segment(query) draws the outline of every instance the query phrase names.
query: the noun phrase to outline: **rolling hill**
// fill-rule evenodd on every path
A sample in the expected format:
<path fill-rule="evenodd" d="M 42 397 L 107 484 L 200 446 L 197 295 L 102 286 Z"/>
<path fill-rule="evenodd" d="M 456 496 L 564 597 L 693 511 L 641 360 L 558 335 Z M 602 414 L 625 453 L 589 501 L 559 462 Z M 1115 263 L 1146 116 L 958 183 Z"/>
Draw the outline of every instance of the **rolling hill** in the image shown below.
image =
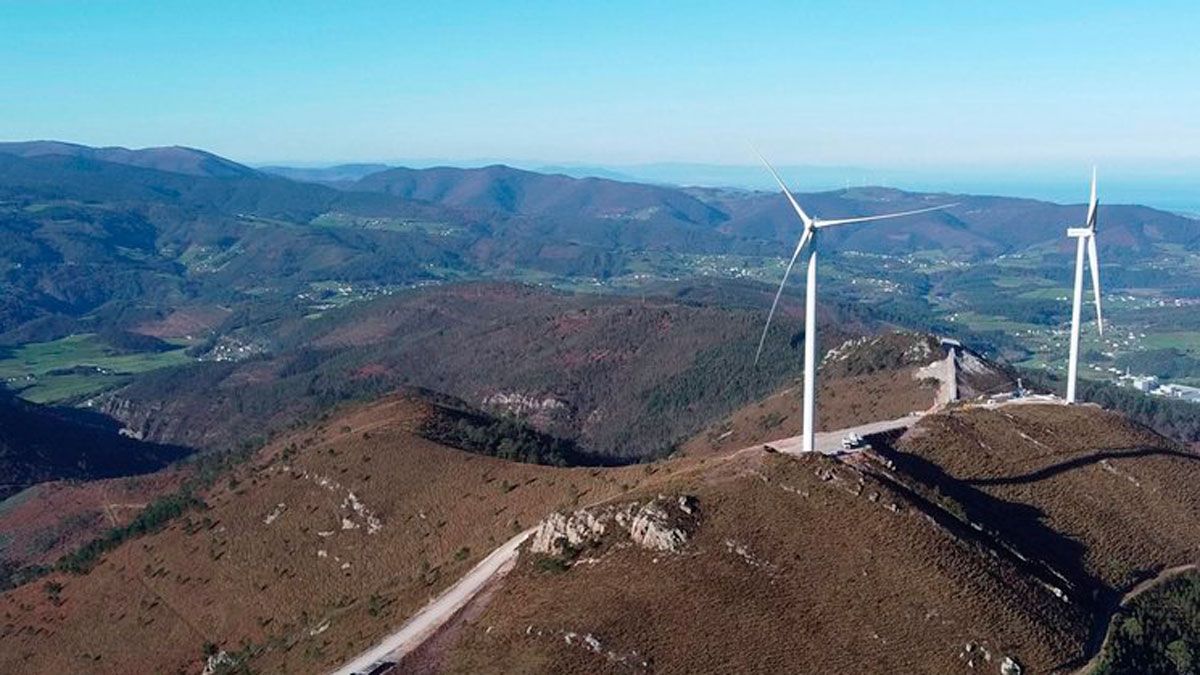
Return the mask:
<path fill-rule="evenodd" d="M 205 448 L 231 447 L 241 439 L 302 420 L 341 400 L 373 397 L 401 386 L 416 386 L 455 396 L 477 407 L 526 419 L 543 431 L 572 441 L 594 456 L 631 460 L 663 454 L 714 418 L 770 392 L 797 372 L 795 321 L 791 315 L 780 322 L 763 367 L 751 368 L 761 319 L 758 312 L 658 297 L 645 299 L 564 293 L 514 284 L 465 284 L 424 288 L 350 306 L 315 318 L 242 318 L 244 328 L 227 333 L 244 344 L 266 344 L 266 354 L 240 362 L 207 362 L 144 374 L 123 389 L 101 396 L 95 405 L 150 438 Z M 826 334 L 836 337 L 861 324 L 849 323 Z"/>
<path fill-rule="evenodd" d="M 260 301 L 263 287 L 288 296 L 308 288 L 309 281 L 356 280 L 380 284 L 408 283 L 430 277 L 422 265 L 459 265 L 459 253 L 448 251 L 445 239 L 402 227 L 378 229 L 309 226 L 310 221 L 328 213 L 343 218 L 383 219 L 389 223 L 450 221 L 468 227 L 466 218 L 437 207 L 402 202 L 382 195 L 352 194 L 254 172 L 218 177 L 188 175 L 77 156 L 53 154 L 24 157 L 0 152 L 0 257 L 7 265 L 0 283 L 5 300 L 0 301 L 0 333 L 8 343 L 52 338 L 119 325 L 129 329 L 129 321 L 196 302 L 245 304 Z"/>
<path fill-rule="evenodd" d="M 118 544 L 77 575 L 59 573 L 0 594 L 0 670 L 79 669 L 101 672 L 196 670 L 217 654 L 259 671 L 327 671 L 367 648 L 514 533 L 541 523 L 513 573 L 402 665 L 406 672 L 660 672 L 763 669 L 838 671 L 869 665 L 882 671 L 959 672 L 982 669 L 1028 672 L 1068 671 L 1093 657 L 1121 595 L 1159 571 L 1195 561 L 1200 504 L 1190 487 L 1200 470 L 1200 456 L 1115 414 L 1088 406 L 1014 404 L 994 409 L 963 403 L 925 418 L 900 439 L 873 437 L 871 450 L 841 457 L 780 455 L 754 445 L 618 468 L 537 466 L 486 455 L 553 461 L 555 443 L 435 394 L 413 392 L 348 406 L 278 435 L 248 461 L 195 495 L 199 503 L 160 529 Z M 931 337 L 895 334 L 845 343 L 826 364 L 830 380 L 893 372 L 905 374 L 941 353 Z M 370 324 L 328 335 L 363 346 L 376 339 L 404 342 Z M 478 287 L 474 300 L 503 311 L 494 288 Z M 126 644 L 154 635 L 156 650 L 128 650 Z M 622 512 L 650 519 L 631 530 Z M 490 325 L 487 313 L 475 310 L 476 328 Z M 612 321 L 602 301 L 589 309 Z"/>
<path fill-rule="evenodd" d="M 29 141 L 25 142 L 0 142 L 0 154 L 8 154 L 27 158 L 53 156 L 72 157 L 195 176 L 222 178 L 254 176 L 257 172 L 253 169 L 203 150 L 179 146 L 132 149 L 120 147 L 95 147 L 58 141 Z"/>
<path fill-rule="evenodd" d="M 1200 457 L 1114 414 L 1087 407 L 1015 405 L 996 410 L 968 409 L 927 416 L 894 447 L 836 460 L 821 456 L 788 457 L 756 449 L 710 457 L 703 470 L 681 472 L 611 502 L 681 495 L 691 501 L 698 521 L 676 548 L 649 548 L 606 534 L 565 549 L 530 549 L 488 604 L 453 626 L 437 652 L 422 654 L 422 666 L 440 672 L 647 672 L 795 670 L 801 672 L 1071 672 L 1093 657 L 1121 595 L 1160 571 L 1196 560 L 1198 497 L 1185 486 L 1200 467 Z M 565 513 L 582 523 L 609 507 Z"/>
<path fill-rule="evenodd" d="M 726 219 L 718 210 L 677 189 L 596 178 L 577 179 L 562 175 L 537 173 L 500 165 L 495 165 L 474 169 L 463 169 L 446 167 L 416 170 L 404 168 L 390 169 L 365 176 L 350 186 L 351 190 L 392 194 L 406 199 L 520 215 L 560 218 L 590 218 L 632 220 L 650 224 L 666 222 L 713 226 Z"/>
<path fill-rule="evenodd" d="M 641 467 L 610 470 L 556 468 L 511 462 L 453 449 L 421 437 L 421 431 L 442 409 L 420 398 L 398 397 L 348 409 L 319 423 L 281 437 L 223 481 L 199 495 L 204 504 L 160 530 L 119 546 L 83 575 L 57 574 L 0 595 L 0 672 L 198 672 L 217 650 L 248 657 L 258 672 L 313 672 L 332 668 L 412 612 L 498 544 L 559 506 L 592 503 L 646 479 Z M 152 644 L 155 649 L 130 649 L 131 644 Z"/>

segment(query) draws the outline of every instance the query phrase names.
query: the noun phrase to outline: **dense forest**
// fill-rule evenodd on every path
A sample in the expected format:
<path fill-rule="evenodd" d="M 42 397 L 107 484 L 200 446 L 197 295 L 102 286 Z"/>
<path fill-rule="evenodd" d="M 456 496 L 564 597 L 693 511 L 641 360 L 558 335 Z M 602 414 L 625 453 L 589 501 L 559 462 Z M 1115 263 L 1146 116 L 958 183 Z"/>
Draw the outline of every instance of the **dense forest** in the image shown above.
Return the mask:
<path fill-rule="evenodd" d="M 556 466 L 594 465 L 598 462 L 595 456 L 581 452 L 573 442 L 541 433 L 512 417 L 492 417 L 463 408 L 439 407 L 437 414 L 431 415 L 419 429 L 420 435 L 436 442 L 471 452 L 508 460 Z"/>
<path fill-rule="evenodd" d="M 1078 391 L 1080 398 L 1123 413 L 1136 421 L 1146 425 L 1167 436 L 1185 442 L 1200 442 L 1200 404 L 1174 399 L 1148 395 L 1132 389 L 1123 388 L 1104 382 L 1083 380 L 1079 382 Z"/>
<path fill-rule="evenodd" d="M 1169 581 L 1137 597 L 1114 617 L 1109 645 L 1095 675 L 1182 675 L 1200 672 L 1200 574 L 1190 573 Z"/>

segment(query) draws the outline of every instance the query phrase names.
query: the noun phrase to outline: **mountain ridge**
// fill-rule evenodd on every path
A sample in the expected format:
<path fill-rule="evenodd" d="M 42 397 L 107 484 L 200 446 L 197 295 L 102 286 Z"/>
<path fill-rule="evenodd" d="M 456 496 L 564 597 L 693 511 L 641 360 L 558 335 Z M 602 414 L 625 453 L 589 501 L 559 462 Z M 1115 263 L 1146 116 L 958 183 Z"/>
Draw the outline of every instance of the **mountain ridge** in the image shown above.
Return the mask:
<path fill-rule="evenodd" d="M 0 153 L 23 157 L 56 156 L 71 156 L 188 175 L 211 177 L 231 177 L 257 175 L 258 171 L 210 152 L 185 146 L 164 146 L 133 149 L 118 146 L 96 147 L 61 141 L 38 140 L 34 141 L 0 142 Z"/>

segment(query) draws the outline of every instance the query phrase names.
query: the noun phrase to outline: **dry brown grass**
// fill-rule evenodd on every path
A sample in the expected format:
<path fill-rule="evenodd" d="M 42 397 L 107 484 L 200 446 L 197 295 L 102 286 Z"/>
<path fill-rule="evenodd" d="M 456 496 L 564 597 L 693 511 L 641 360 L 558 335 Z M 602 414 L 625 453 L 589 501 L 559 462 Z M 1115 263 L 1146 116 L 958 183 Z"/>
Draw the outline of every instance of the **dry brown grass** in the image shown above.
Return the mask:
<path fill-rule="evenodd" d="M 1024 405 L 992 410 L 974 409 L 954 411 L 926 418 L 898 442 L 897 467 L 959 501 L 973 520 L 979 520 L 1069 577 L 1085 593 L 1103 594 L 1126 588 L 1159 569 L 1197 561 L 1200 550 L 1200 455 L 1118 415 L 1090 406 Z"/>
<path fill-rule="evenodd" d="M 127 524 L 147 504 L 159 496 L 177 490 L 186 475 L 182 470 L 168 469 L 145 475 L 82 482 L 52 481 L 28 488 L 28 495 L 18 495 L 14 500 L 17 504 L 0 512 L 0 528 L 4 541 L 0 551 L 0 558 L 19 566 L 34 564 L 49 564 L 115 526 Z"/>
<path fill-rule="evenodd" d="M 143 322 L 134 328 L 135 332 L 164 339 L 171 338 L 198 337 L 215 327 L 233 312 L 229 309 L 215 305 L 209 306 L 201 305 L 176 309 L 161 319 Z"/>
<path fill-rule="evenodd" d="M 1195 455 L 1116 415 L 1088 407 L 1018 406 L 995 411 L 959 410 L 929 417 L 900 441 L 894 470 L 859 456 L 850 465 L 820 456 L 797 458 L 749 450 L 619 469 L 560 469 L 511 463 L 441 447 L 412 434 L 433 409 L 411 399 L 394 398 L 357 408 L 273 443 L 231 482 L 205 496 L 210 508 L 157 534 L 125 543 L 85 577 L 54 576 L 59 592 L 39 581 L 0 596 L 0 672 L 198 672 L 205 642 L 230 650 L 253 646 L 252 666 L 262 672 L 323 672 L 361 651 L 398 625 L 499 543 L 554 509 L 656 494 L 691 494 L 699 498 L 702 525 L 677 556 L 612 545 L 583 554 L 597 560 L 554 573 L 527 554 L 480 614 L 474 613 L 425 660 L 455 672 L 618 672 L 645 661 L 657 672 L 968 672 L 967 659 L 988 670 L 1003 656 L 1013 655 L 1032 673 L 1079 664 L 1108 594 L 1151 570 L 1194 560 L 1198 542 Z M 993 535 L 1065 577 L 1072 602 L 1063 602 L 1034 577 L 1048 577 L 1001 549 Z M 349 492 L 382 524 L 376 534 L 367 533 L 368 515 L 352 511 Z M 946 511 L 891 481 L 889 475 L 926 490 Z M 958 511 L 985 526 L 982 535 L 950 517 Z M 962 653 L 967 642 L 986 649 L 993 661 Z M 598 654 L 581 643 L 589 633 L 603 644 Z"/>
<path fill-rule="evenodd" d="M 818 380 L 818 395 L 817 426 L 819 431 L 835 430 L 869 422 L 897 418 L 910 412 L 928 410 L 934 403 L 937 391 L 936 382 L 914 380 L 915 367 L 856 376 Z M 802 384 L 797 383 L 761 401 L 743 407 L 682 445 L 683 454 L 698 456 L 713 454 L 798 435 L 802 432 Z"/>
<path fill-rule="evenodd" d="M 682 554 L 656 554 L 631 546 L 584 554 L 601 559 L 556 573 L 543 571 L 526 555 L 495 597 L 490 608 L 463 629 L 459 644 L 444 659 L 450 672 L 477 673 L 726 672 L 879 673 L 892 672 L 970 672 L 962 652 L 968 642 L 984 646 L 993 655 L 990 665 L 976 652 L 976 667 L 994 671 L 1002 655 L 1015 655 L 1029 672 L 1045 672 L 1079 656 L 1088 633 L 1088 617 L 1019 572 L 1015 567 L 936 524 L 903 495 L 854 468 L 820 456 L 798 458 L 747 451 L 733 459 L 666 480 L 651 489 L 697 495 L 704 521 Z M 650 663 L 646 670 L 617 664 L 608 653 Z M 601 642 L 600 654 L 589 650 L 582 642 L 588 633 Z M 578 634 L 569 645 L 565 633 Z"/>
<path fill-rule="evenodd" d="M 334 667 L 387 633 L 512 534 L 535 523 L 552 509 L 611 497 L 648 477 L 643 467 L 616 470 L 564 469 L 518 464 L 461 452 L 418 438 L 411 432 L 432 409 L 407 399 L 388 399 L 347 413 L 273 443 L 235 478 L 205 495 L 209 510 L 193 513 L 162 532 L 122 544 L 86 576 L 55 576 L 51 580 L 65 587 L 52 599 L 41 581 L 0 595 L 0 672 L 198 672 L 205 642 L 233 651 L 246 642 L 257 650 L 252 665 L 262 672 L 317 672 Z M 368 535 L 366 514 L 356 514 L 348 501 L 350 492 L 381 524 L 377 532 Z M 356 526 L 343 530 L 343 517 Z"/>

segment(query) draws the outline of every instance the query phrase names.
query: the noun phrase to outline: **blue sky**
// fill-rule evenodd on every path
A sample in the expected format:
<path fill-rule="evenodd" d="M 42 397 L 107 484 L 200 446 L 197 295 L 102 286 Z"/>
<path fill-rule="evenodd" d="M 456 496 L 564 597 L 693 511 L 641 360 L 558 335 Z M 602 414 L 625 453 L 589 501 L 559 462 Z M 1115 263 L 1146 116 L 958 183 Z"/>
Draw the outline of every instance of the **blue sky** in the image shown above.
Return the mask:
<path fill-rule="evenodd" d="M 1059 171 L 1096 162 L 1125 171 L 1193 171 L 1200 163 L 1200 2 L 898 2 L 679 3 L 612 0 L 604 3 L 494 2 L 73 2 L 0 0 L 0 63 L 0 133 L 10 139 L 49 138 L 128 146 L 180 144 L 202 147 L 245 162 L 313 162 L 431 157 L 466 163 L 480 158 L 615 165 L 668 161 L 726 164 L 749 163 L 748 141 L 762 147 L 779 163 L 951 172 L 960 167 L 994 167 L 999 171 Z"/>

